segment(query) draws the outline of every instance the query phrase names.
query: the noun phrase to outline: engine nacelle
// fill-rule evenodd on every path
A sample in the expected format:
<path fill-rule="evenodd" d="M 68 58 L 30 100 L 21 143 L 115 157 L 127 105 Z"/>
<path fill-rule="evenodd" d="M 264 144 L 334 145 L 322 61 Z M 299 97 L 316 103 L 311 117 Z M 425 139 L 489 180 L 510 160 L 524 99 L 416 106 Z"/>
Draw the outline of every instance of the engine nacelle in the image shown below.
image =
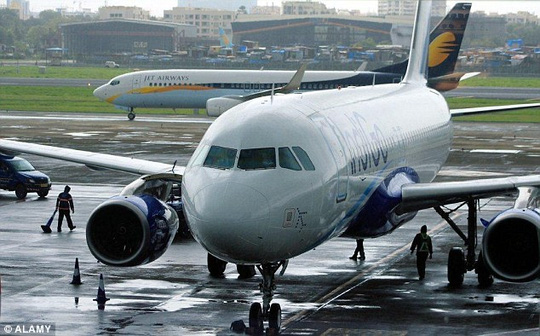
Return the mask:
<path fill-rule="evenodd" d="M 493 275 L 505 281 L 518 282 L 525 282 L 533 280 L 540 277 L 540 211 L 529 209 L 510 209 L 500 214 L 492 220 L 484 232 L 482 250 L 484 262 Z"/>
<path fill-rule="evenodd" d="M 206 109 L 208 116 L 215 117 L 219 116 L 229 109 L 243 102 L 243 101 L 235 97 L 229 97 L 225 96 L 223 97 L 219 97 L 208 99 L 206 103 Z"/>
<path fill-rule="evenodd" d="M 94 210 L 89 219 L 86 230 L 87 242 L 89 249 L 98 260 L 108 265 L 115 266 L 133 266 L 148 263 L 160 257 L 171 244 L 178 229 L 178 217 L 175 210 L 162 201 L 148 194 L 133 196 L 116 196 L 103 203 Z"/>

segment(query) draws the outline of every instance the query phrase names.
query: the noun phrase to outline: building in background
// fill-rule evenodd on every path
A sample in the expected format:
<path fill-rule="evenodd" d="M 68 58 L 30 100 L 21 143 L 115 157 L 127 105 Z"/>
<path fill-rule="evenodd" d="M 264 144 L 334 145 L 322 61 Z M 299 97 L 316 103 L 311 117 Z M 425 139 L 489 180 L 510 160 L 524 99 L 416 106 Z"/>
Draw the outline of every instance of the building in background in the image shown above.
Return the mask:
<path fill-rule="evenodd" d="M 29 1 L 25 0 L 7 0 L 6 5 L 7 8 L 17 11 L 21 20 L 25 20 L 29 19 L 31 15 L 30 14 Z"/>
<path fill-rule="evenodd" d="M 283 15 L 317 15 L 336 14 L 336 9 L 328 9 L 325 4 L 320 2 L 302 1 L 287 1 L 282 3 L 283 9 Z"/>
<path fill-rule="evenodd" d="M 250 8 L 257 6 L 257 0 L 178 0 L 178 7 L 204 8 L 218 9 L 225 10 L 234 11 L 238 10 L 242 6 L 244 6 L 248 12 L 252 9 Z"/>
<path fill-rule="evenodd" d="M 197 37 L 210 40 L 219 40 L 219 28 L 222 28 L 227 35 L 231 38 L 232 33 L 231 22 L 237 17 L 238 13 L 235 11 L 222 10 L 206 8 L 179 7 L 175 7 L 171 10 L 164 10 L 164 21 L 196 26 L 197 32 Z"/>
<path fill-rule="evenodd" d="M 508 13 L 506 16 L 507 23 L 518 24 L 532 24 L 536 25 L 540 24 L 540 20 L 539 20 L 538 16 L 537 16 L 526 11 L 520 11 L 516 13 Z"/>
<path fill-rule="evenodd" d="M 109 19 L 107 20 L 64 24 L 60 25 L 62 40 L 62 47 L 68 50 L 70 57 L 82 61 L 111 60 L 121 64 L 126 64 L 126 59 L 134 55 L 148 55 L 157 51 L 172 53 L 184 49 L 196 40 L 196 30 L 194 26 L 156 21 L 131 20 L 123 19 Z"/>
<path fill-rule="evenodd" d="M 256 6 L 251 8 L 250 15 L 280 15 L 281 11 L 281 7 L 279 6 L 271 5 L 273 6 Z"/>
<path fill-rule="evenodd" d="M 414 16 L 415 14 L 417 0 L 378 0 L 378 16 Z M 432 16 L 440 17 L 444 17 L 446 14 L 447 0 L 438 0 L 432 2 Z"/>
<path fill-rule="evenodd" d="M 394 21 L 390 21 L 384 18 L 377 18 L 354 16 L 347 17 L 335 15 L 283 15 L 279 16 L 245 15 L 240 17 L 232 23 L 234 34 L 233 42 L 237 45 L 243 44 L 245 40 L 256 41 L 262 46 L 289 46 L 302 45 L 308 47 L 315 47 L 324 45 L 331 46 L 350 46 L 362 42 L 367 39 L 380 42 L 391 43 L 391 31 Z M 407 21 L 398 21 L 405 25 Z"/>
<path fill-rule="evenodd" d="M 98 16 L 100 20 L 115 19 L 127 19 L 144 20 L 148 20 L 150 16 L 149 11 L 135 6 L 130 7 L 122 6 L 108 6 L 104 7 L 100 7 L 98 11 Z"/>

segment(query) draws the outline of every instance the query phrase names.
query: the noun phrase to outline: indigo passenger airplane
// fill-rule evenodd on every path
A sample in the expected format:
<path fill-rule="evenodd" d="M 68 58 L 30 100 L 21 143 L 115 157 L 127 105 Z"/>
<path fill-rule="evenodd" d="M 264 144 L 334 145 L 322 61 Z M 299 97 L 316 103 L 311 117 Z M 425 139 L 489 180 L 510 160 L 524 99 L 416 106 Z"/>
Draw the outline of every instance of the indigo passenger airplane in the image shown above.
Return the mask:
<path fill-rule="evenodd" d="M 388 234 L 414 217 L 417 211 L 433 207 L 444 217 L 449 217 L 440 206 L 463 201 L 469 208 L 468 235 L 458 232 L 467 243 L 467 255 L 459 248 L 453 248 L 449 253 L 448 278 L 452 285 L 461 285 L 465 272 L 476 270 L 480 283 L 491 285 L 494 276 L 510 282 L 534 281 L 540 277 L 540 175 L 450 182 L 432 182 L 447 158 L 452 143 L 452 116 L 540 106 L 540 103 L 450 110 L 442 94 L 426 85 L 430 1 L 421 0 L 418 7 L 408 68 L 401 83 L 327 90 L 257 98 L 240 104 L 219 116 L 208 129 L 186 167 L 181 167 L 150 161 L 4 139 L 0 140 L 0 151 L 11 153 L 28 153 L 137 174 L 146 174 L 127 186 L 120 195 L 107 200 L 93 211 L 86 226 L 87 243 L 94 256 L 103 263 L 115 266 L 135 266 L 153 261 L 165 252 L 177 230 L 178 219 L 174 210 L 165 203 L 173 183 L 181 181 L 184 215 L 195 238 L 209 253 L 209 271 L 214 274 L 223 272 L 225 262 L 238 263 L 240 271 L 256 266 L 262 276 L 262 303 L 254 302 L 249 309 L 249 327 L 261 331 L 266 320 L 270 329 L 279 330 L 281 323 L 281 306 L 271 301 L 275 290 L 275 274 L 279 269 L 283 273 L 290 259 L 309 251 L 336 237 L 373 238 Z M 480 253 L 476 253 L 477 199 L 518 193 L 514 207 L 504 211 L 486 223 Z"/>
<path fill-rule="evenodd" d="M 273 85 L 281 87 L 288 83 L 294 75 L 294 71 L 254 70 L 212 70 L 190 69 L 173 69 L 169 70 L 151 70 L 134 72 L 118 76 L 94 91 L 95 97 L 128 111 L 129 120 L 135 119 L 134 108 L 206 108 L 208 116 L 218 116 L 229 108 L 247 100 L 271 93 Z M 454 73 L 456 63 L 469 16 L 471 3 L 458 3 L 436 27 L 430 35 L 429 86 L 441 91 L 454 89 L 460 81 L 476 74 Z M 296 90 L 305 91 L 322 90 L 340 87 L 355 86 L 400 82 L 407 68 L 407 60 L 400 63 L 372 71 L 309 71 L 304 74 L 302 82 L 294 87 L 288 88 L 283 92 Z"/>

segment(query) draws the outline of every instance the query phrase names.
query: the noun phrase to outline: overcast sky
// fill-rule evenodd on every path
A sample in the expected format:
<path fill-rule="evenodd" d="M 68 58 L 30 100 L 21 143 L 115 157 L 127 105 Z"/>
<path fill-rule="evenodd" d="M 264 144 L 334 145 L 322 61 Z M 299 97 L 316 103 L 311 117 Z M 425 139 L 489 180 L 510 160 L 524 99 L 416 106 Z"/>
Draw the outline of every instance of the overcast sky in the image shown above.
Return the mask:
<path fill-rule="evenodd" d="M 37 12 L 48 9 L 53 9 L 61 7 L 66 8 L 90 8 L 95 11 L 106 3 L 110 6 L 116 5 L 125 6 L 137 6 L 151 11 L 151 15 L 163 17 L 163 10 L 170 9 L 178 4 L 178 0 L 30 0 L 30 11 Z M 487 12 L 495 12 L 504 13 L 522 11 L 528 11 L 540 16 L 540 1 L 536 0 L 522 1 L 508 0 L 504 1 L 478 0 L 471 0 L 473 5 L 472 10 L 483 10 Z M 358 9 L 365 13 L 377 13 L 377 0 L 322 0 L 329 8 L 348 9 Z M 258 0 L 258 5 L 279 5 L 282 0 Z M 455 3 L 461 1 L 446 1 L 449 7 Z M 0 0 L 0 3 L 6 4 L 6 0 Z"/>

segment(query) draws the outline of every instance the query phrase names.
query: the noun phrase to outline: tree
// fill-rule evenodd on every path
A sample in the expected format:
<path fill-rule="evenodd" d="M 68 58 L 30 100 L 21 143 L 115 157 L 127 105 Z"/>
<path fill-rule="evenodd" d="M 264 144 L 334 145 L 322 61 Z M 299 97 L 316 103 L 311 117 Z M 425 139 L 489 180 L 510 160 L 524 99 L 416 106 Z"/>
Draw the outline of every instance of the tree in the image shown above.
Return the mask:
<path fill-rule="evenodd" d="M 4 9 L 0 9 L 0 28 L 2 28 L 2 32 L 0 32 L 0 44 L 13 45 L 17 41 L 22 40 L 24 35 L 23 26 L 16 12 L 12 10 L 6 8 Z"/>
<path fill-rule="evenodd" d="M 513 39 L 523 39 L 525 45 L 531 46 L 540 44 L 540 26 L 535 24 L 530 23 L 528 24 L 507 24 L 507 32 L 508 38 Z"/>

